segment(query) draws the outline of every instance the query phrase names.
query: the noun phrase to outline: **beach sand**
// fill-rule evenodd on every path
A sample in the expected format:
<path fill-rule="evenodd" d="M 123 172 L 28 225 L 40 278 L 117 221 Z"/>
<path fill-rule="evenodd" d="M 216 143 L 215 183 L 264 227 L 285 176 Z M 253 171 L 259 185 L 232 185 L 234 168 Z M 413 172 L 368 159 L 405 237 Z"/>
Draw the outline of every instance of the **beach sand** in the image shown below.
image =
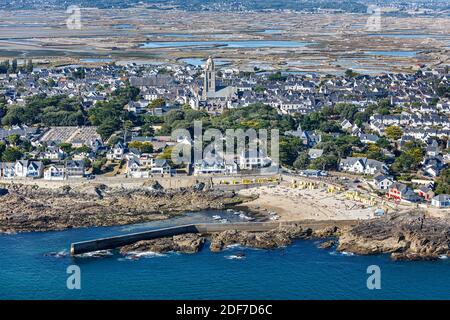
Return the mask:
<path fill-rule="evenodd" d="M 286 185 L 278 185 L 280 186 L 269 187 L 265 186 L 241 190 L 239 194 L 245 196 L 258 196 L 258 198 L 245 204 L 249 209 L 267 214 L 274 211 L 279 217 L 279 221 L 319 220 L 360 220 L 373 218 L 376 207 L 371 207 L 355 201 L 346 199 L 343 194 L 333 193 L 327 193 L 325 189 L 294 189 Z"/>

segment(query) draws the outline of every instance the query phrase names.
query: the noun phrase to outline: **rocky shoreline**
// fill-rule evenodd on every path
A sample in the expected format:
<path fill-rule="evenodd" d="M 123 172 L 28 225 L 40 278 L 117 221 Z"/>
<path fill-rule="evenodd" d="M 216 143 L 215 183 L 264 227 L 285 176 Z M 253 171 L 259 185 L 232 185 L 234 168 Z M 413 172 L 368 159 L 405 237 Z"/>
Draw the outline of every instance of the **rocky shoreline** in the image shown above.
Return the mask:
<path fill-rule="evenodd" d="M 211 209 L 222 209 L 241 205 L 249 199 L 237 195 L 234 191 L 213 190 L 200 183 L 188 188 L 165 190 L 155 182 L 147 187 L 137 189 L 109 188 L 104 185 L 90 185 L 74 190 L 69 187 L 57 189 L 47 189 L 21 185 L 10 185 L 0 188 L 0 233 L 9 233 L 35 231 L 52 231 L 83 227 L 123 225 L 166 219 L 187 211 L 197 211 Z M 218 252 L 231 245 L 237 244 L 248 247 L 270 249 L 287 246 L 297 239 L 325 239 L 318 246 L 323 249 L 336 248 L 337 251 L 344 251 L 362 255 L 389 254 L 393 260 L 434 260 L 444 256 L 450 256 L 450 217 L 432 217 L 420 210 L 412 210 L 407 212 L 392 212 L 384 217 L 343 224 L 337 221 L 308 221 L 285 223 L 275 229 L 264 232 L 252 232 L 231 230 L 210 234 L 188 234 L 140 242 L 121 248 L 120 252 L 125 255 L 135 252 L 151 252 L 162 253 L 172 251 L 187 253 L 199 252 L 208 239 L 211 252 Z"/>
<path fill-rule="evenodd" d="M 210 244 L 209 249 L 213 252 L 220 252 L 229 246 L 238 244 L 247 247 L 263 249 L 273 249 L 290 245 L 294 240 L 301 239 L 305 240 L 319 238 L 327 238 L 337 236 L 341 230 L 337 227 L 329 227 L 315 231 L 310 228 L 303 227 L 299 224 L 292 224 L 279 226 L 278 228 L 264 232 L 253 232 L 233 230 L 227 230 L 222 232 L 209 234 L 195 234 L 193 233 L 162 238 L 151 240 L 140 241 L 134 244 L 122 247 L 119 252 L 123 255 L 133 255 L 144 252 L 163 253 L 172 251 L 184 253 L 197 253 L 208 239 Z"/>
<path fill-rule="evenodd" d="M 229 230 L 218 233 L 208 234 L 191 234 L 154 240 L 142 241 L 131 246 L 123 247 L 120 251 L 122 255 L 128 255 L 137 252 L 151 251 L 157 253 L 163 253 L 171 251 L 177 251 L 185 253 L 194 253 L 199 251 L 207 239 L 210 244 L 209 249 L 213 252 L 219 252 L 231 245 L 238 244 L 247 247 L 265 249 L 272 249 L 290 245 L 294 240 L 301 239 L 307 240 L 314 239 L 323 239 L 318 248 L 327 249 L 336 248 L 337 251 L 346 252 L 362 255 L 389 254 L 393 260 L 435 260 L 442 256 L 450 256 L 450 220 L 428 217 L 421 211 L 412 211 L 401 213 L 396 213 L 380 218 L 360 222 L 353 226 L 341 227 L 331 225 L 325 228 L 315 229 L 304 227 L 299 223 L 284 225 L 272 230 L 264 232 L 252 232 L 233 230 Z"/>
<path fill-rule="evenodd" d="M 237 195 L 233 192 L 207 189 L 204 184 L 199 183 L 190 188 L 164 190 L 157 184 L 133 190 L 116 188 L 112 189 L 104 185 L 91 185 L 74 190 L 67 186 L 56 190 L 22 185 L 8 185 L 2 188 L 0 212 L 0 233 L 8 233 L 34 231 L 52 231 L 83 227 L 123 225 L 166 219 L 187 211 L 197 211 L 211 209 L 221 209 L 242 203 L 245 199 Z"/>
<path fill-rule="evenodd" d="M 389 254 L 393 260 L 433 260 L 437 259 L 441 256 L 450 256 L 450 219 L 430 217 L 420 210 L 415 210 L 408 212 L 391 214 L 381 218 L 361 222 L 340 236 L 338 248 L 339 251 L 348 251 L 356 254 L 367 255 L 385 253 Z"/>

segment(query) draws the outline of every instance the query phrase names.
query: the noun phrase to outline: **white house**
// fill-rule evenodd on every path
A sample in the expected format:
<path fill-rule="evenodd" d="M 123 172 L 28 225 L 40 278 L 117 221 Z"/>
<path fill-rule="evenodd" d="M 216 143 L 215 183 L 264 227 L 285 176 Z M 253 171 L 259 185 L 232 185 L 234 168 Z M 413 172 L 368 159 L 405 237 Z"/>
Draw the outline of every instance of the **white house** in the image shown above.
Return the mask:
<path fill-rule="evenodd" d="M 0 162 L 0 177 L 3 178 L 13 178 L 15 175 L 15 163 L 7 162 Z"/>
<path fill-rule="evenodd" d="M 167 161 L 164 159 L 155 159 L 151 167 L 151 170 L 150 170 L 152 174 L 170 174 L 171 170 L 171 168 Z"/>
<path fill-rule="evenodd" d="M 128 161 L 127 162 L 127 175 L 132 178 L 148 178 L 150 174 L 149 170 L 148 170 L 147 166 L 142 164 L 139 158 L 134 157 L 130 157 Z"/>
<path fill-rule="evenodd" d="M 344 171 L 355 173 L 366 174 L 375 174 L 379 173 L 386 174 L 388 171 L 388 167 L 382 162 L 376 160 L 364 158 L 354 157 L 348 157 L 341 160 L 339 166 L 339 170 Z"/>
<path fill-rule="evenodd" d="M 122 160 L 124 156 L 125 152 L 125 149 L 121 142 L 118 142 L 107 154 L 107 159 L 110 160 Z"/>
<path fill-rule="evenodd" d="M 213 159 L 197 161 L 194 165 L 194 175 L 211 174 L 227 174 L 229 175 L 237 173 L 237 165 L 235 162 L 227 163 L 222 160 L 218 158 Z"/>
<path fill-rule="evenodd" d="M 316 159 L 322 156 L 323 154 L 323 149 L 315 149 L 311 148 L 310 150 L 309 148 L 308 155 L 310 159 Z"/>
<path fill-rule="evenodd" d="M 85 173 L 85 164 L 83 160 L 71 160 L 66 162 L 66 171 L 67 177 L 71 177 L 78 178 L 84 177 Z"/>
<path fill-rule="evenodd" d="M 449 208 L 450 206 L 450 195 L 446 194 L 442 194 L 432 198 L 431 202 L 432 206 L 439 208 Z"/>
<path fill-rule="evenodd" d="M 51 165 L 46 169 L 44 171 L 44 178 L 45 180 L 56 181 L 60 181 L 65 179 L 66 178 L 66 174 L 65 167 L 62 165 Z"/>
<path fill-rule="evenodd" d="M 271 159 L 262 153 L 255 150 L 252 150 L 248 151 L 243 151 L 240 156 L 239 161 L 239 168 L 242 170 L 250 170 L 265 167 L 271 164 Z"/>
<path fill-rule="evenodd" d="M 42 177 L 43 173 L 43 167 L 42 163 L 38 161 L 20 160 L 16 162 L 15 167 L 15 177 L 20 177 L 24 178 L 27 177 L 34 178 L 38 178 Z"/>
<path fill-rule="evenodd" d="M 392 184 L 394 183 L 393 179 L 387 176 L 382 174 L 375 175 L 372 181 L 372 185 L 377 189 L 381 190 L 385 190 L 389 189 Z"/>
<path fill-rule="evenodd" d="M 46 159 L 60 161 L 58 160 L 63 160 L 66 155 L 64 151 L 60 148 L 56 146 L 49 146 L 40 156 L 41 159 Z"/>
<path fill-rule="evenodd" d="M 359 137 L 361 142 L 366 144 L 371 143 L 376 143 L 379 139 L 380 138 L 376 135 L 370 134 L 360 134 Z"/>

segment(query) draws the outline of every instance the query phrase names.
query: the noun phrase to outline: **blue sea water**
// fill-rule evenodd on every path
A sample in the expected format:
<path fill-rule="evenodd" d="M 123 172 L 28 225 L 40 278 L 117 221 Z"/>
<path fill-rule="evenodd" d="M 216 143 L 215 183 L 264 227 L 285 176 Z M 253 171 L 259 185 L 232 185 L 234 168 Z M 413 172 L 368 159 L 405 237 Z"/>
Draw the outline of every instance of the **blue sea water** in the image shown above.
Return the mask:
<path fill-rule="evenodd" d="M 288 247 L 272 250 L 261 250 L 238 247 L 231 247 L 220 253 L 211 253 L 207 246 L 198 254 L 183 254 L 173 253 L 143 257 L 137 260 L 127 259 L 116 253 L 100 258 L 80 258 L 48 256 L 49 252 L 67 252 L 71 242 L 185 223 L 212 221 L 212 215 L 218 212 L 191 213 L 176 219 L 131 226 L 76 229 L 61 232 L 27 233 L 0 236 L 0 299 L 446 299 L 450 298 L 450 260 L 430 262 L 394 262 L 384 255 L 367 257 L 338 253 L 334 250 L 317 249 L 318 241 L 297 241 Z M 66 288 L 67 266 L 77 264 L 81 270 L 81 290 L 70 290 Z M 367 268 L 371 265 L 378 265 L 381 270 L 381 290 L 367 290 Z M 225 212 L 219 212 L 222 216 L 234 221 L 239 218 Z M 239 259 L 237 252 L 244 252 L 245 256 Z"/>
<path fill-rule="evenodd" d="M 371 55 L 383 56 L 396 57 L 412 57 L 416 56 L 418 52 L 416 51 L 398 51 L 392 50 L 394 51 L 367 51 L 366 54 Z"/>
<path fill-rule="evenodd" d="M 108 58 L 83 58 L 79 60 L 81 61 L 79 62 L 92 63 L 107 63 L 112 62 L 112 59 Z"/>

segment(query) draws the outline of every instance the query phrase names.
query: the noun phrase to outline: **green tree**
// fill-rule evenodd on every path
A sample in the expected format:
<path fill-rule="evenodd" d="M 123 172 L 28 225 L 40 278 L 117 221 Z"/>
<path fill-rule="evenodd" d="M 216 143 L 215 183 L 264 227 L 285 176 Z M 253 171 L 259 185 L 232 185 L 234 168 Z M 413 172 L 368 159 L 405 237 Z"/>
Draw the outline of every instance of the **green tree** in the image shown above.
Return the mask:
<path fill-rule="evenodd" d="M 26 71 L 30 73 L 32 72 L 34 67 L 33 64 L 32 60 L 31 59 L 27 61 L 26 66 Z"/>
<path fill-rule="evenodd" d="M 85 153 L 89 153 L 93 150 L 91 148 L 85 145 L 84 145 L 80 147 L 75 150 L 77 154 L 78 152 L 78 154 Z"/>
<path fill-rule="evenodd" d="M 21 124 L 25 122 L 24 112 L 24 108 L 20 106 L 11 106 L 3 117 L 2 120 L 2 124 L 5 125 L 9 126 Z"/>
<path fill-rule="evenodd" d="M 308 155 L 307 152 L 301 152 L 296 159 L 293 164 L 294 168 L 301 170 L 303 169 L 307 169 L 310 163 L 310 160 Z"/>
<path fill-rule="evenodd" d="M 2 159 L 2 155 L 6 147 L 5 143 L 1 141 L 0 142 L 0 159 Z"/>
<path fill-rule="evenodd" d="M 437 194 L 450 194 L 450 169 L 444 169 L 446 170 L 442 170 L 440 175 L 436 180 L 436 188 L 435 190 Z"/>
<path fill-rule="evenodd" d="M 1 120 L 3 116 L 7 113 L 7 104 L 6 97 L 4 95 L 0 94 L 0 120 Z"/>
<path fill-rule="evenodd" d="M 348 78 L 352 78 L 358 76 L 359 74 L 351 69 L 347 69 L 345 72 L 345 76 Z"/>
<path fill-rule="evenodd" d="M 153 136 L 155 133 L 155 131 L 152 125 L 147 123 L 146 123 L 141 126 L 141 135 L 148 136 Z"/>
<path fill-rule="evenodd" d="M 375 144 L 369 144 L 367 154 L 367 158 L 372 159 L 374 159 L 380 161 L 385 161 L 385 157 L 380 147 Z"/>
<path fill-rule="evenodd" d="M 92 173 L 95 174 L 100 174 L 102 173 L 102 169 L 106 162 L 106 159 L 104 158 L 96 160 L 92 163 Z"/>
<path fill-rule="evenodd" d="M 128 145 L 129 148 L 135 148 L 139 150 L 144 153 L 152 153 L 153 151 L 153 146 L 151 143 L 147 142 L 133 141 L 134 142 L 130 142 Z"/>
<path fill-rule="evenodd" d="M 336 170 L 337 168 L 339 159 L 336 156 L 331 154 L 332 155 L 328 155 L 322 156 L 316 159 L 312 160 L 310 167 L 313 169 L 320 170 Z"/>
<path fill-rule="evenodd" d="M 127 121 L 124 121 L 123 125 L 124 135 L 124 141 L 127 141 L 128 134 L 131 130 L 133 127 L 133 122 L 129 120 L 125 120 Z"/>
<path fill-rule="evenodd" d="M 78 79 L 84 79 L 86 73 L 84 68 L 79 68 L 75 70 L 71 74 L 73 78 Z"/>
<path fill-rule="evenodd" d="M 159 154 L 157 158 L 159 159 L 163 159 L 170 160 L 172 157 L 172 153 L 173 147 L 166 147 L 163 151 L 163 152 Z"/>
<path fill-rule="evenodd" d="M 13 135 L 9 135 L 7 138 L 8 143 L 13 146 L 17 146 L 17 145 L 20 141 L 20 135 L 16 134 L 11 134 Z"/>
<path fill-rule="evenodd" d="M 160 108 L 164 107 L 166 103 L 165 99 L 160 97 L 161 98 L 156 98 L 156 99 L 151 101 L 148 105 L 148 107 L 149 109 Z"/>
<path fill-rule="evenodd" d="M 409 172 L 419 170 L 420 164 L 423 159 L 425 152 L 424 148 L 420 146 L 418 142 L 409 142 L 404 146 L 403 151 L 395 160 L 392 166 L 392 168 L 397 174 L 401 174 Z"/>
<path fill-rule="evenodd" d="M 25 124 L 30 125 L 41 123 L 47 126 L 73 126 L 82 125 L 86 122 L 86 117 L 77 98 L 70 98 L 64 95 L 61 95 L 48 97 L 44 94 L 38 94 L 27 99 L 25 106 L 13 106 L 7 109 L 7 114 L 3 117 L 2 122 L 5 125 Z"/>
<path fill-rule="evenodd" d="M 8 72 L 11 73 L 15 73 L 19 70 L 18 69 L 17 59 L 13 59 L 9 69 Z"/>
<path fill-rule="evenodd" d="M 140 94 L 140 89 L 136 87 L 132 86 L 131 86 L 129 82 L 126 82 L 125 86 L 119 87 L 118 89 L 113 92 L 112 96 L 121 101 L 123 105 L 124 105 L 131 101 L 135 101 L 139 98 Z"/>
<path fill-rule="evenodd" d="M 101 136 L 103 140 L 107 140 L 113 133 L 119 129 L 120 129 L 120 120 L 111 118 L 104 120 L 97 128 L 97 133 Z"/>
<path fill-rule="evenodd" d="M 446 98 L 450 98 L 450 87 L 447 85 L 439 85 L 436 91 L 439 97 Z"/>
<path fill-rule="evenodd" d="M 385 131 L 386 137 L 390 139 L 395 141 L 401 138 L 403 134 L 403 132 L 400 127 L 393 125 L 390 126 L 385 129 Z"/>
<path fill-rule="evenodd" d="M 268 80 L 271 81 L 279 81 L 283 82 L 286 81 L 287 77 L 282 75 L 281 71 L 276 71 L 278 72 L 273 73 L 268 76 Z"/>
<path fill-rule="evenodd" d="M 393 107 L 393 106 L 388 99 L 383 99 L 378 102 L 377 111 L 379 114 L 384 115 L 388 115 L 390 114 Z"/>
<path fill-rule="evenodd" d="M 6 60 L 0 63 L 0 74 L 6 74 L 8 72 L 10 68 L 10 64 L 9 60 Z"/>
<path fill-rule="evenodd" d="M 299 138 L 293 137 L 284 137 L 280 138 L 279 148 L 279 152 L 280 160 L 283 165 L 292 166 L 294 162 L 297 158 L 299 154 L 299 151 L 301 151 L 303 146 L 303 144 Z"/>
<path fill-rule="evenodd" d="M 384 137 L 381 137 L 376 143 L 376 145 L 380 147 L 381 148 L 387 149 L 391 146 L 389 141 Z"/>
<path fill-rule="evenodd" d="M 70 143 L 60 143 L 59 146 L 64 152 L 68 154 L 72 152 L 73 151 L 72 144 Z"/>
<path fill-rule="evenodd" d="M 6 147 L 2 154 L 2 161 L 7 162 L 14 162 L 21 159 L 23 157 L 23 153 L 18 148 L 14 147 Z"/>

